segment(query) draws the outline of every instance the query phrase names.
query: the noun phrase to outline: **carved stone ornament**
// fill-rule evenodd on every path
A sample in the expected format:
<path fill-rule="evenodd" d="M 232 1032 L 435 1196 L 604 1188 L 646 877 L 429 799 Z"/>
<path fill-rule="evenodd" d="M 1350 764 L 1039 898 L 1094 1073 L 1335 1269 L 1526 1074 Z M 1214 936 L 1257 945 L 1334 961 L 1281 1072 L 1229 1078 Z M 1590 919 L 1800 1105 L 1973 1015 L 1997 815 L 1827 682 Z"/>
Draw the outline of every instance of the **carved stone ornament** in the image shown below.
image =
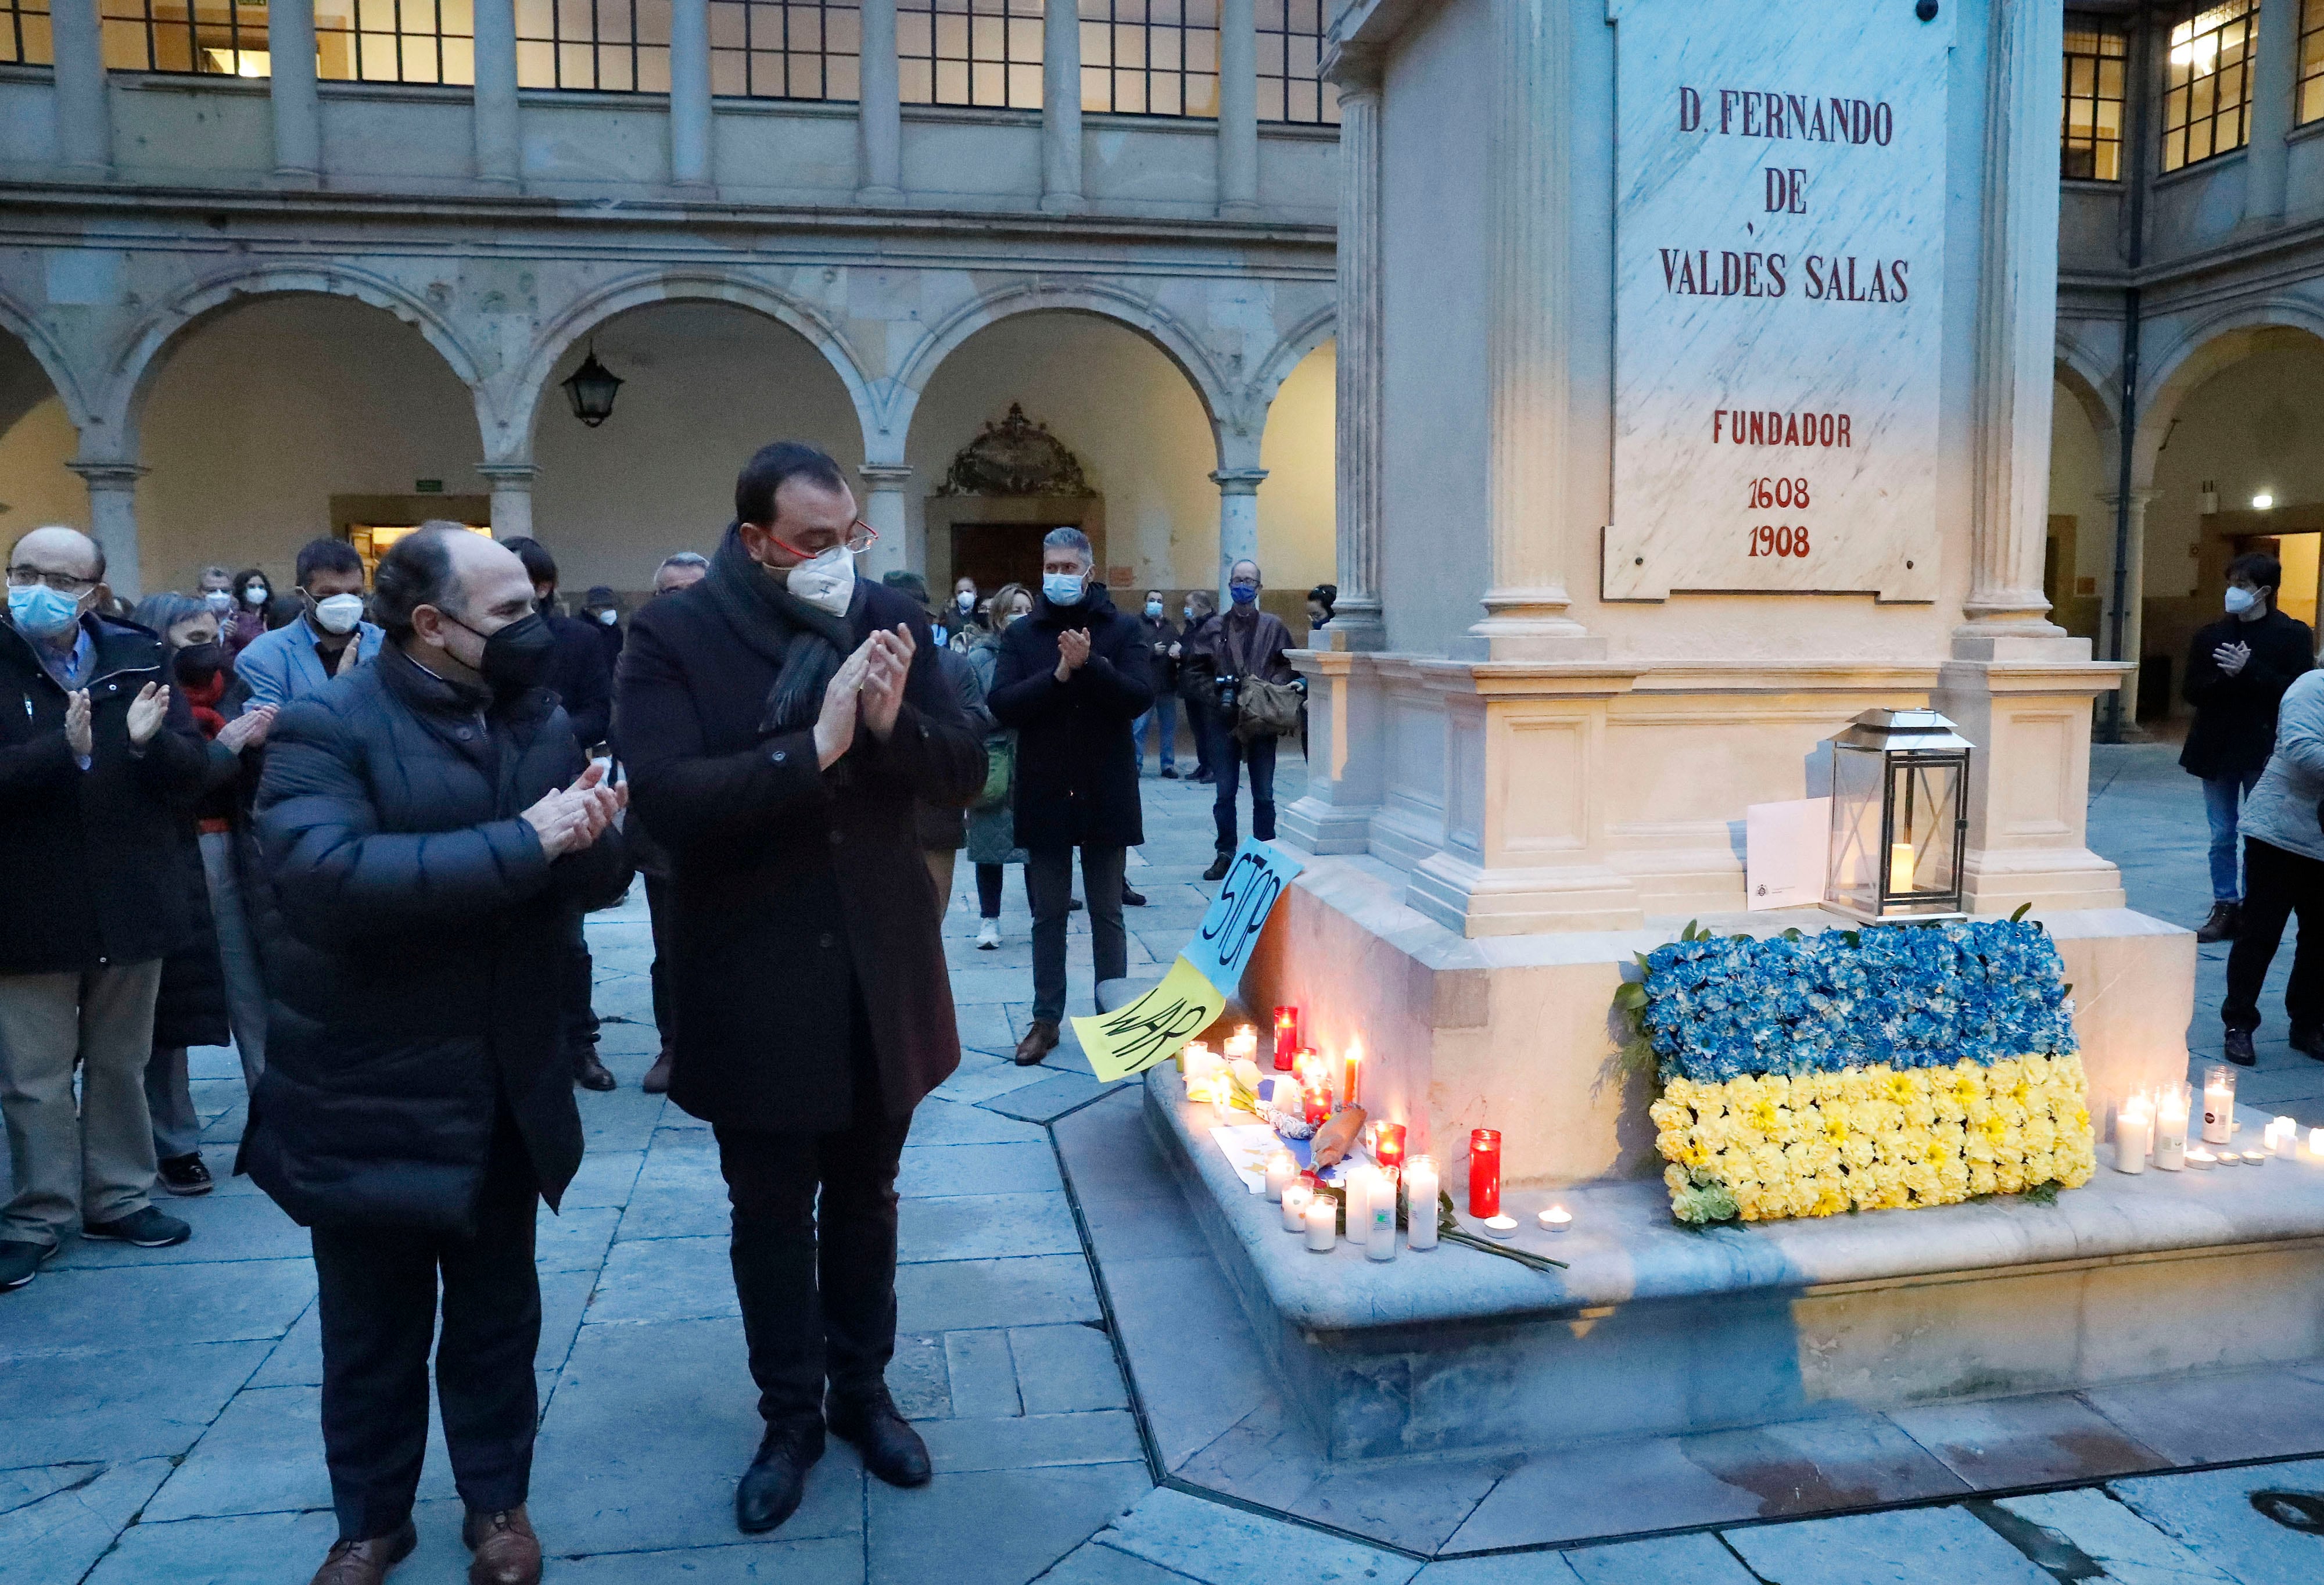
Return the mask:
<path fill-rule="evenodd" d="M 1004 420 L 986 423 L 978 436 L 956 455 L 936 493 L 940 495 L 1047 496 L 1083 496 L 1092 493 L 1077 457 L 1043 425 L 1029 421 L 1019 404 L 1013 401 Z"/>

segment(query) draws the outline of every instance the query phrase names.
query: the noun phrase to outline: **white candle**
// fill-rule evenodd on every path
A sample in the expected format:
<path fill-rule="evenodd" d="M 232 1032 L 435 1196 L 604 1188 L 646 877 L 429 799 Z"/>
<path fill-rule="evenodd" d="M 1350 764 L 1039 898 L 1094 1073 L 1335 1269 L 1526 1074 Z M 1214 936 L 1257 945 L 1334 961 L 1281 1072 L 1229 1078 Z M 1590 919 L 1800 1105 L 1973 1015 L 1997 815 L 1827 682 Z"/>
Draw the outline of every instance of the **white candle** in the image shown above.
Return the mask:
<path fill-rule="evenodd" d="M 1888 889 L 1891 894 L 1904 894 L 1914 890 L 1914 874 L 1915 868 L 1914 844 L 1906 841 L 1892 844 L 1890 858 L 1890 878 Z"/>
<path fill-rule="evenodd" d="M 2159 1171 L 2180 1171 L 2185 1164 L 2190 1104 L 2189 1089 L 2181 1083 L 2164 1086 L 2159 1097 L 2155 1117 L 2153 1147 L 2153 1163 Z"/>
<path fill-rule="evenodd" d="M 1296 1179 L 1282 1191 L 1280 1198 L 1283 1229 L 1287 1231 L 1300 1232 L 1305 1230 L 1306 1211 L 1314 1197 L 1313 1191 L 1305 1182 Z"/>
<path fill-rule="evenodd" d="M 1346 1226 L 1351 1238 L 1361 1239 L 1369 1227 L 1370 1206 L 1379 1191 L 1378 1175 L 1371 1168 L 1360 1165 L 1351 1165 L 1342 1173 L 1341 1186 L 1346 1203 Z"/>
<path fill-rule="evenodd" d="M 2139 1174 L 2144 1171 L 2153 1132 L 2153 1120 L 2145 1108 L 2144 1096 L 2138 1096 L 2126 1103 L 2117 1115 L 2115 1130 L 2115 1166 L 2117 1171 L 2128 1174 Z"/>
<path fill-rule="evenodd" d="M 2274 1154 L 2296 1157 L 2298 1126 L 2296 1119 L 2287 1115 L 2280 1115 L 2273 1121 L 2278 1137 L 2273 1150 Z"/>
<path fill-rule="evenodd" d="M 1327 1197 L 1318 1196 L 1305 1208 L 1306 1249 L 1315 1252 L 1329 1252 L 1335 1247 L 1338 1210 L 1337 1203 Z"/>
<path fill-rule="evenodd" d="M 1438 1245 L 1437 1223 L 1440 1186 L 1437 1169 L 1432 1156 L 1423 1155 L 1411 1157 L 1404 1169 L 1403 1181 L 1406 1211 L 1406 1247 L 1415 1251 L 1433 1249 Z"/>
<path fill-rule="evenodd" d="M 2311 1162 L 2324 1162 L 2324 1126 L 2310 1129 L 2308 1144 L 2309 1158 Z"/>
<path fill-rule="evenodd" d="M 1563 1232 L 1569 1229 L 1573 1220 L 1571 1212 L 1561 1205 L 1554 1204 L 1539 1212 L 1537 1219 L 1543 1230 L 1554 1233 Z"/>
<path fill-rule="evenodd" d="M 2187 1166 L 2200 1170 L 2211 1168 L 2218 1164 L 2218 1157 L 2207 1148 L 2198 1146 L 2185 1151 L 2184 1162 Z"/>
<path fill-rule="evenodd" d="M 1278 1150 L 1268 1158 L 1265 1175 L 1267 1197 L 1271 1201 L 1281 1202 L 1286 1187 L 1297 1180 L 1298 1167 L 1296 1159 L 1287 1150 Z"/>
<path fill-rule="evenodd" d="M 1515 1218 L 1503 1214 L 1499 1214 L 1484 1220 L 1482 1224 L 1490 1237 L 1500 1239 L 1506 1239 L 1513 1236 L 1519 1225 Z"/>
<path fill-rule="evenodd" d="M 2231 1069 L 2216 1064 L 2208 1071 L 2204 1086 L 2202 1138 L 2206 1143 L 2220 1144 L 2228 1142 L 2234 1137 L 2235 1077 Z"/>
<path fill-rule="evenodd" d="M 1383 1191 L 1370 1204 L 1366 1243 L 1367 1258 L 1375 1261 L 1391 1261 L 1396 1256 L 1396 1205 L 1393 1193 L 1383 1186 Z"/>

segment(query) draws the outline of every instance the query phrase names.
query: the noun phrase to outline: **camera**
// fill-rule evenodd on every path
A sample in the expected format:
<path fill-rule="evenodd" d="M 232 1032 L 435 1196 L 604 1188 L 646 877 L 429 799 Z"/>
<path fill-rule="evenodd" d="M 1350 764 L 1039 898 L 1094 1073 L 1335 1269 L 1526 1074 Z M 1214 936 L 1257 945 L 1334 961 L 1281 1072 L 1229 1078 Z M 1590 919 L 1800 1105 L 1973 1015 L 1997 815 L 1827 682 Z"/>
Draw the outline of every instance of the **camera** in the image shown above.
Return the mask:
<path fill-rule="evenodd" d="M 1215 679 L 1219 708 L 1222 711 L 1231 714 L 1236 708 L 1239 690 L 1239 677 L 1231 674 L 1219 674 Z"/>

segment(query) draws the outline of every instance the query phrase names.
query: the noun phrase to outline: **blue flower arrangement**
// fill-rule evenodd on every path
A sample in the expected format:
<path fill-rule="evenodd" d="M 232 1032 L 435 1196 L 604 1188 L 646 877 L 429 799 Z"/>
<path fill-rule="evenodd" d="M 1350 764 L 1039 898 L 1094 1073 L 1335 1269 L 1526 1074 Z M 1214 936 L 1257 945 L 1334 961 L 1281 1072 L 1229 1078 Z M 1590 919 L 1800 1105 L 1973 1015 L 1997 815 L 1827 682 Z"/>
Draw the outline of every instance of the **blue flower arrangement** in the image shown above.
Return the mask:
<path fill-rule="evenodd" d="M 1966 920 L 1754 939 L 1694 934 L 1643 955 L 1644 980 L 1619 1000 L 1630 1010 L 1664 1076 L 1719 1084 L 1741 1076 L 1835 1071 L 1880 1064 L 1901 1070 L 2076 1051 L 2071 1003 L 2056 946 L 2037 924 L 2013 920 Z"/>

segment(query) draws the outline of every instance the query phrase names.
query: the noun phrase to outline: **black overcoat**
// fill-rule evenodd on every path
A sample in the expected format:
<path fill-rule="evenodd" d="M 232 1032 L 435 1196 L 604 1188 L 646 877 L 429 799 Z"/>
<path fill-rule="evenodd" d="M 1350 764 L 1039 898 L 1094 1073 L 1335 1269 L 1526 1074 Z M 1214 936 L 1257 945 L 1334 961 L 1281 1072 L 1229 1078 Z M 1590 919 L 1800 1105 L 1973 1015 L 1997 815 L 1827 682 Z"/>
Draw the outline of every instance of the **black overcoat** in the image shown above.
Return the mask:
<path fill-rule="evenodd" d="M 2183 694 L 2197 709 L 2179 763 L 2195 776 L 2209 779 L 2253 775 L 2264 767 L 2273 750 L 2280 701 L 2292 682 L 2314 665 L 2314 638 L 2308 625 L 2273 609 L 2264 617 L 2249 623 L 2233 615 L 2204 626 L 2190 645 Z M 2239 673 L 2229 677 L 2212 658 L 2219 645 L 2238 641 L 2251 645 L 2252 655 Z"/>
<path fill-rule="evenodd" d="M 564 714 L 542 688 L 502 704 L 429 674 L 391 642 L 378 658 L 284 708 L 271 732 L 256 807 L 268 900 L 253 925 L 261 932 L 270 996 L 269 1060 L 254 1099 L 241 1165 L 300 1223 L 469 1229 L 500 1107 L 513 1115 L 542 1193 L 554 1207 L 583 1156 L 581 1128 L 559 1034 L 567 917 L 616 901 L 632 873 L 619 831 L 552 862 L 521 812 L 581 773 L 584 763 Z"/>
<path fill-rule="evenodd" d="M 1028 851 L 1078 846 L 1136 846 L 1143 843 L 1139 757 L 1130 727 L 1152 704 L 1154 693 L 1149 652 L 1139 621 L 1118 612 L 1102 588 L 1093 587 L 1081 603 L 1064 608 L 1038 597 L 1033 611 L 1006 628 L 988 707 L 999 723 L 1019 732 L 1013 809 L 1016 842 Z M 1085 628 L 1091 638 L 1090 659 L 1062 684 L 1056 679 L 1061 632 Z"/>
<path fill-rule="evenodd" d="M 95 649 L 88 677 L 93 746 L 89 770 L 79 769 L 63 731 L 68 696 L 43 668 L 27 637 L 0 616 L 0 866 L 12 906 L 0 908 L 0 974 L 63 972 L 164 958 L 190 937 L 187 860 L 189 816 L 206 774 L 206 750 L 182 691 L 172 689 L 164 723 L 140 752 L 132 752 L 125 722 L 130 704 L 147 684 L 167 684 L 162 641 L 147 629 L 109 620 L 86 619 Z"/>
<path fill-rule="evenodd" d="M 964 808 L 982 788 L 986 755 L 939 671 L 924 611 L 884 586 L 859 582 L 846 620 L 858 645 L 875 629 L 906 624 L 918 645 L 897 725 L 884 745 L 859 727 L 851 748 L 827 772 L 819 769 L 811 727 L 761 733 L 761 716 L 785 650 L 770 621 L 725 587 L 716 571 L 688 589 L 651 601 L 634 615 L 617 683 L 615 724 L 638 813 L 669 855 L 673 948 L 665 968 L 677 1027 L 671 1099 L 690 1114 L 718 1124 L 770 1131 L 835 1131 L 853 1116 L 852 1009 L 859 998 L 868 1022 L 884 1109 L 901 1117 L 957 1067 L 959 1047 L 934 889 L 916 835 L 915 804 Z"/>

